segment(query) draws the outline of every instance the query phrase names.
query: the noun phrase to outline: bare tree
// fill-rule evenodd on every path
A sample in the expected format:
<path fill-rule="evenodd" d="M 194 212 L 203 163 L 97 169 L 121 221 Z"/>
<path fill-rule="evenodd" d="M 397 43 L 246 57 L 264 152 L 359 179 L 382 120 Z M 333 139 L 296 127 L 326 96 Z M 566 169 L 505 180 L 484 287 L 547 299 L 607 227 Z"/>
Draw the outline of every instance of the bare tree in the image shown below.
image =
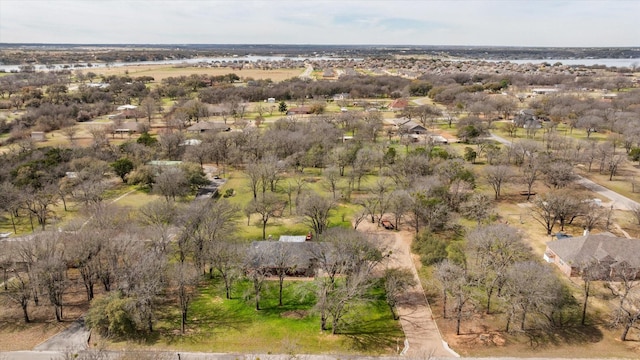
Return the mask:
<path fill-rule="evenodd" d="M 13 302 L 17 303 L 22 308 L 24 322 L 27 323 L 31 322 L 28 309 L 30 300 L 32 300 L 32 287 L 29 283 L 30 280 L 27 274 L 19 270 L 14 265 L 13 270 L 13 275 L 11 281 L 5 281 L 5 291 L 4 295 Z"/>
<path fill-rule="evenodd" d="M 188 311 L 189 305 L 195 295 L 199 276 L 198 272 L 191 266 L 184 263 L 175 263 L 171 269 L 170 281 L 175 289 L 181 314 L 181 334 L 185 333 L 188 316 Z"/>
<path fill-rule="evenodd" d="M 317 238 L 328 228 L 329 222 L 329 216 L 335 205 L 332 201 L 314 193 L 312 193 L 305 196 L 300 204 L 299 213 L 305 217 L 305 221 L 313 230 Z"/>
<path fill-rule="evenodd" d="M 246 275 L 251 281 L 253 285 L 253 291 L 255 302 L 255 309 L 260 311 L 260 300 L 266 278 L 270 275 L 268 264 L 269 260 L 268 258 L 269 254 L 259 247 L 255 246 L 251 246 L 248 251 L 244 259 L 243 268 Z"/>
<path fill-rule="evenodd" d="M 187 195 L 190 189 L 190 185 L 185 173 L 181 168 L 175 167 L 170 167 L 165 169 L 159 174 L 156 176 L 155 180 L 154 189 L 160 194 L 164 196 L 166 201 L 173 200 L 175 201 L 177 197 L 182 197 Z"/>
<path fill-rule="evenodd" d="M 559 299 L 563 297 L 562 290 L 562 285 L 552 273 L 550 267 L 531 261 L 517 262 L 508 271 L 507 278 L 502 296 L 510 306 L 507 312 L 507 317 L 506 331 L 510 331 L 510 327 L 511 323 L 516 316 L 520 315 L 520 330 L 525 331 L 526 327 L 527 317 L 535 313 L 543 314 L 552 310 L 558 306 Z"/>
<path fill-rule="evenodd" d="M 268 221 L 274 217 L 278 217 L 281 216 L 286 204 L 276 195 L 272 193 L 264 193 L 259 197 L 253 199 L 247 206 L 247 211 L 253 213 L 257 213 L 261 216 L 262 232 L 262 239 L 266 240 L 266 228 Z"/>
<path fill-rule="evenodd" d="M 278 277 L 279 289 L 279 306 L 283 305 L 282 299 L 283 295 L 284 278 L 285 278 L 287 274 L 292 268 L 290 264 L 293 256 L 292 248 L 289 243 L 279 242 L 275 242 L 272 247 L 270 253 L 271 251 L 270 257 L 274 267 L 274 274 Z"/>
<path fill-rule="evenodd" d="M 506 183 L 510 181 L 513 175 L 509 166 L 505 165 L 489 165 L 485 170 L 485 177 L 487 181 L 494 191 L 496 201 L 500 197 L 502 186 Z"/>
<path fill-rule="evenodd" d="M 9 215 L 13 229 L 14 233 L 17 233 L 17 228 L 15 223 L 15 219 L 18 214 L 19 209 L 22 207 L 23 199 L 22 191 L 10 182 L 2 182 L 0 185 L 0 210 L 6 211 Z"/>
<path fill-rule="evenodd" d="M 386 297 L 386 301 L 395 320 L 397 320 L 399 315 L 394 311 L 400 297 L 417 284 L 412 272 L 408 269 L 392 268 L 386 269 L 384 274 Z"/>
<path fill-rule="evenodd" d="M 209 260 L 212 268 L 214 269 L 219 273 L 223 280 L 225 287 L 226 298 L 231 300 L 231 295 L 233 283 L 239 278 L 242 259 L 242 254 L 245 249 L 241 244 L 235 241 L 223 240 L 216 240 L 211 245 L 209 252 Z"/>
<path fill-rule="evenodd" d="M 453 299 L 454 303 L 454 308 L 456 319 L 456 334 L 460 336 L 461 323 L 464 317 L 466 308 L 471 298 L 471 291 L 467 273 L 465 269 L 458 265 L 446 260 L 436 265 L 436 271 L 435 275 L 437 280 L 441 283 L 443 294 L 443 317 L 446 318 L 447 300 L 450 295 Z"/>
<path fill-rule="evenodd" d="M 340 178 L 340 174 L 338 168 L 334 166 L 326 168 L 323 172 L 323 175 L 326 188 L 331 192 L 334 200 L 336 199 L 336 192 L 338 188 L 338 182 Z"/>
<path fill-rule="evenodd" d="M 618 299 L 618 303 L 613 310 L 611 322 L 612 326 L 621 326 L 623 330 L 619 340 L 626 341 L 629 332 L 633 327 L 637 328 L 636 324 L 640 318 L 640 292 L 638 291 L 640 283 L 637 281 L 638 269 L 625 262 L 614 265 L 613 274 L 605 285 Z"/>
<path fill-rule="evenodd" d="M 479 281 L 483 284 L 487 298 L 486 307 L 486 314 L 490 313 L 492 296 L 495 290 L 499 296 L 507 278 L 507 271 L 515 262 L 524 260 L 527 257 L 528 251 L 522 240 L 522 236 L 515 228 L 502 224 L 497 224 L 478 227 L 469 233 L 467 237 L 468 245 L 471 251 L 475 254 L 479 277 Z"/>

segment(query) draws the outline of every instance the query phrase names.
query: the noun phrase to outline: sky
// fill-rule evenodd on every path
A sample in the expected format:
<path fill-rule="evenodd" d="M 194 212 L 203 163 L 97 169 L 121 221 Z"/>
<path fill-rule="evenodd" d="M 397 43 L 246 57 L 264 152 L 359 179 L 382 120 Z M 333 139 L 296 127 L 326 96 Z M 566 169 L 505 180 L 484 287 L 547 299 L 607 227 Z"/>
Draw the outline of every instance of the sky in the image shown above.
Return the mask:
<path fill-rule="evenodd" d="M 553 0 L 414 0 L 408 1 L 396 0 L 279 0 L 261 1 L 239 0 L 231 1 L 213 0 L 0 0 L 0 43 L 141 44 L 325 44 L 348 45 L 443 45 L 510 46 L 597 47 L 640 47 L 640 26 L 636 25 L 640 14 L 640 0 Z"/>

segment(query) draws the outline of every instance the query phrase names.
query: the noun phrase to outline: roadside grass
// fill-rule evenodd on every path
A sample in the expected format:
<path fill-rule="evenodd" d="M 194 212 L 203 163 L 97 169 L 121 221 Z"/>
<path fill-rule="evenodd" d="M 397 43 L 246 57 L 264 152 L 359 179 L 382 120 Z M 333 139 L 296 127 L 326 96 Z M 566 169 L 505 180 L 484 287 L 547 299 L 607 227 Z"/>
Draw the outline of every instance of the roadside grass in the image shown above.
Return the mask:
<path fill-rule="evenodd" d="M 202 287 L 189 309 L 188 332 L 184 335 L 179 335 L 180 315 L 169 303 L 157 327 L 159 336 L 148 339 L 145 345 L 152 345 L 156 348 L 177 349 L 188 351 L 229 352 L 237 351 L 276 354 L 324 353 L 345 354 L 363 353 L 368 355 L 391 354 L 395 349 L 395 344 L 403 335 L 398 322 L 393 320 L 384 300 L 383 287 L 375 287 L 370 294 L 372 301 L 356 306 L 351 314 L 345 318 L 346 324 L 340 334 L 331 336 L 330 331 L 320 331 L 320 318 L 313 310 L 315 302 L 312 281 L 286 281 L 283 293 L 283 306 L 278 306 L 278 290 L 277 281 L 267 281 L 260 304 L 261 310 L 255 310 L 255 303 L 251 292 L 252 284 L 248 281 L 239 282 L 234 289 L 231 300 L 224 298 L 224 288 L 220 279 L 215 278 Z M 123 343 L 112 343 L 113 348 L 120 348 Z"/>

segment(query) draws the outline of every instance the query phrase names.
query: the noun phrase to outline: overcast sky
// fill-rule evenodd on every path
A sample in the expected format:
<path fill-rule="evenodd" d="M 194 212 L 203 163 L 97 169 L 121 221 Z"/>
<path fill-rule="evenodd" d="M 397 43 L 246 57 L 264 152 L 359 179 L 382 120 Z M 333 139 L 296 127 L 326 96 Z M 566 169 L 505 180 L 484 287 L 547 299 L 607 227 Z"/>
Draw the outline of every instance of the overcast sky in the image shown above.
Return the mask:
<path fill-rule="evenodd" d="M 447 1 L 425 0 L 401 1 L 385 0 L 299 0 L 295 1 L 275 0 L 267 1 L 161 0 L 0 0 L 0 42 L 7 43 L 180 44 L 339 44 L 545 46 L 640 46 L 640 0 L 574 1 L 530 0 L 526 1 L 452 0 Z"/>

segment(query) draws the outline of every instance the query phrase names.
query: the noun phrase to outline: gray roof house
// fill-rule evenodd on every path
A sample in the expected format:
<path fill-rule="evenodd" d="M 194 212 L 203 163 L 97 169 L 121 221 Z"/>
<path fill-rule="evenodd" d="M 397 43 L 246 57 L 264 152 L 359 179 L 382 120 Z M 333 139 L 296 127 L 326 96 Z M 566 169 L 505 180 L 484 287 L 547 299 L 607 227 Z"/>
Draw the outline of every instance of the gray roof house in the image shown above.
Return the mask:
<path fill-rule="evenodd" d="M 316 256 L 319 252 L 322 246 L 327 246 L 323 243 L 309 242 L 263 241 L 254 241 L 250 246 L 261 253 L 267 254 L 266 259 L 273 259 L 278 251 L 286 251 L 288 255 L 288 260 L 286 272 L 288 276 L 294 276 L 311 277 L 315 276 L 318 266 L 318 262 Z M 277 265 L 274 261 L 263 265 L 272 270 L 271 273 L 275 273 Z M 268 254 L 274 254 L 272 257 Z"/>
<path fill-rule="evenodd" d="M 192 125 L 185 130 L 195 133 L 199 133 L 213 131 L 222 131 L 226 132 L 232 129 L 227 125 L 222 123 L 218 123 L 205 121 L 201 121 L 197 123 Z"/>
<path fill-rule="evenodd" d="M 555 264 L 566 276 L 580 276 L 585 265 L 592 263 L 598 264 L 602 269 L 599 278 L 604 279 L 615 278 L 620 271 L 632 271 L 637 279 L 640 273 L 640 240 L 636 239 L 619 238 L 610 233 L 601 233 L 569 238 L 548 242 L 544 257 L 547 262 Z"/>

